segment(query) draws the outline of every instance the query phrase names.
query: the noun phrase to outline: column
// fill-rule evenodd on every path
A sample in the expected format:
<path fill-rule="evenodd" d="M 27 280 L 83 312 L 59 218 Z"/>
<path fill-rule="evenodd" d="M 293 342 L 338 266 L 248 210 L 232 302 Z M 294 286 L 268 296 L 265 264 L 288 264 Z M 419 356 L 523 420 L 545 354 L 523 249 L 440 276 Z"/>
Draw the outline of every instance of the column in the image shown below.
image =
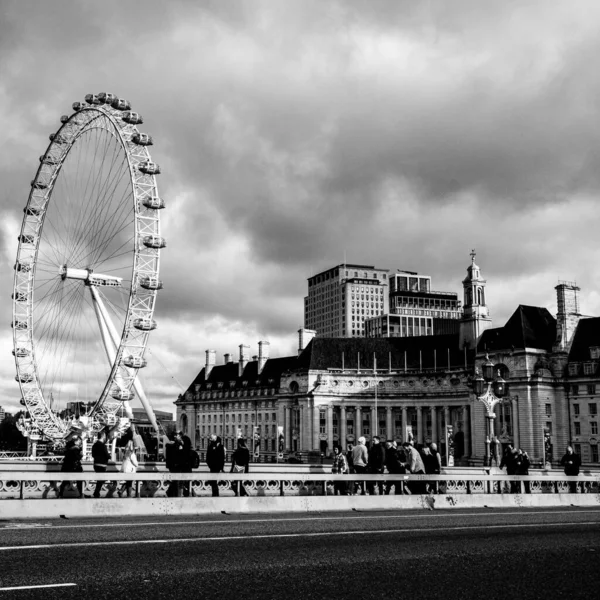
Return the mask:
<path fill-rule="evenodd" d="M 284 405 L 283 408 L 283 422 L 284 444 L 284 451 L 291 449 L 291 433 L 289 425 L 290 423 L 290 411 L 289 407 Z"/>
<path fill-rule="evenodd" d="M 346 444 L 347 426 L 346 408 L 343 404 L 340 409 L 340 423 L 339 427 L 340 443 L 342 450 L 346 452 L 347 446 Z"/>
<path fill-rule="evenodd" d="M 371 439 L 372 439 L 374 435 L 378 435 L 378 417 L 376 407 L 373 405 L 370 410 L 371 414 Z"/>
<path fill-rule="evenodd" d="M 465 405 L 462 407 L 463 415 L 463 423 L 464 445 L 464 457 L 471 457 L 472 446 L 471 439 L 470 420 L 469 405 Z"/>
<path fill-rule="evenodd" d="M 305 446 L 309 444 L 304 440 L 304 436 L 308 434 L 306 434 L 307 426 L 305 422 L 306 415 L 308 411 L 306 410 L 304 405 L 300 405 L 298 408 L 298 446 L 298 450 L 306 450 Z"/>
<path fill-rule="evenodd" d="M 415 437 L 415 441 L 421 444 L 425 443 L 424 442 L 423 427 L 423 416 L 422 414 L 423 410 L 422 406 L 416 406 L 417 414 L 417 431 Z"/>
<path fill-rule="evenodd" d="M 355 445 L 359 439 L 358 438 L 362 436 L 362 410 L 359 404 L 355 408 L 355 428 L 356 432 L 355 437 Z"/>
<path fill-rule="evenodd" d="M 513 430 L 513 441 L 514 447 L 520 447 L 519 425 L 518 402 L 518 398 L 518 396 L 511 397 L 512 418 Z"/>
<path fill-rule="evenodd" d="M 312 432 L 312 450 L 320 450 L 319 435 L 319 407 L 313 399 L 312 413 L 313 417 Z"/>
<path fill-rule="evenodd" d="M 438 443 L 438 431 L 437 414 L 437 410 L 435 406 L 432 406 L 430 410 L 431 410 L 431 414 L 432 432 L 431 439 L 432 443 Z"/>
<path fill-rule="evenodd" d="M 333 406 L 329 405 L 327 408 L 327 442 L 328 444 L 327 455 L 333 454 Z"/>
<path fill-rule="evenodd" d="M 407 409 L 404 405 L 402 408 L 402 442 L 406 442 L 407 440 L 406 432 L 407 424 Z"/>
<path fill-rule="evenodd" d="M 386 406 L 386 440 L 393 440 L 393 427 L 392 410 L 392 406 Z"/>

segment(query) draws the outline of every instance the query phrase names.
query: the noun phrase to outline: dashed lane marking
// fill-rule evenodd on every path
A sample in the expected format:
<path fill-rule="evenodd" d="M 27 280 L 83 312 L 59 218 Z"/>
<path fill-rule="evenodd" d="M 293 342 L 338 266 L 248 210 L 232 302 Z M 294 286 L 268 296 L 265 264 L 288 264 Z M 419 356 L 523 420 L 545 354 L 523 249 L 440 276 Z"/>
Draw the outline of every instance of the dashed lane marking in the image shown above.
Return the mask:
<path fill-rule="evenodd" d="M 0 588 L 0 591 L 25 590 L 32 589 L 50 588 L 65 587 L 70 587 L 78 585 L 74 583 L 62 583 L 60 584 L 50 584 L 40 585 L 26 586 L 6 587 Z"/>
<path fill-rule="evenodd" d="M 332 532 L 248 535 L 208 537 L 160 539 L 93 542 L 78 542 L 0 547 L 0 551 L 25 550 L 111 546 L 120 546 L 142 544 L 167 544 L 193 542 L 251 540 L 268 539 L 304 538 L 330 536 L 391 534 L 404 533 L 419 533 L 424 532 L 431 533 L 474 530 L 481 529 L 485 530 L 496 529 L 533 528 L 600 525 L 599 521 L 579 522 L 531 524 L 487 525 L 429 528 L 411 528 L 376 530 L 359 530 Z"/>

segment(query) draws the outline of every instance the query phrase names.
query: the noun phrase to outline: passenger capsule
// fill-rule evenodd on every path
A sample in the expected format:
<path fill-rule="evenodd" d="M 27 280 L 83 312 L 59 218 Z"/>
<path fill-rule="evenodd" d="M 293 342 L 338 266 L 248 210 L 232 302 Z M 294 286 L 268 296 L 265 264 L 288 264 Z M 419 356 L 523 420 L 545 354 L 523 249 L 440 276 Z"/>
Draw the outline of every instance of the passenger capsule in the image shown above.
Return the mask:
<path fill-rule="evenodd" d="M 154 196 L 153 197 L 145 198 L 142 203 L 146 208 L 153 209 L 161 209 L 165 208 L 165 202 L 162 198 Z"/>
<path fill-rule="evenodd" d="M 23 209 L 23 212 L 28 216 L 36 216 L 40 215 L 43 211 L 43 208 L 34 206 L 28 206 Z"/>
<path fill-rule="evenodd" d="M 157 324 L 155 320 L 148 318 L 138 318 L 133 320 L 133 325 L 136 329 L 144 331 L 149 331 L 153 330 L 157 328 Z"/>
<path fill-rule="evenodd" d="M 26 302 L 28 297 L 26 293 L 22 292 L 16 292 L 11 295 L 11 298 L 17 302 Z"/>
<path fill-rule="evenodd" d="M 139 171 L 147 175 L 157 175 L 161 173 L 160 166 L 156 163 L 149 161 L 143 161 L 138 167 Z"/>
<path fill-rule="evenodd" d="M 68 122 L 70 117 L 67 115 L 62 115 L 60 118 L 61 123 L 63 123 L 63 124 Z"/>
<path fill-rule="evenodd" d="M 143 357 L 130 355 L 123 359 L 123 364 L 128 367 L 137 369 L 146 367 L 147 361 Z"/>
<path fill-rule="evenodd" d="M 97 95 L 99 101 L 103 104 L 107 104 L 111 105 L 113 101 L 114 101 L 118 98 L 115 94 L 102 92 Z"/>
<path fill-rule="evenodd" d="M 86 104 L 81 102 L 74 102 L 72 105 L 72 109 L 77 112 L 84 108 L 85 108 Z"/>
<path fill-rule="evenodd" d="M 12 324 L 13 329 L 20 330 L 27 330 L 28 326 L 27 321 L 21 320 L 14 320 Z"/>
<path fill-rule="evenodd" d="M 114 109 L 123 111 L 127 111 L 131 110 L 131 105 L 129 101 L 121 98 L 115 98 L 111 104 L 111 105 Z"/>
<path fill-rule="evenodd" d="M 149 134 L 137 132 L 132 137 L 132 142 L 137 145 L 146 146 L 153 145 L 153 138 Z"/>
<path fill-rule="evenodd" d="M 140 279 L 140 286 L 145 289 L 150 290 L 159 290 L 163 288 L 163 282 L 156 277 L 147 276 Z"/>
<path fill-rule="evenodd" d="M 92 105 L 99 105 L 100 101 L 98 97 L 94 94 L 86 94 L 85 99 L 86 103 Z"/>
<path fill-rule="evenodd" d="M 22 358 L 30 355 L 30 351 L 26 348 L 20 347 L 13 349 L 12 354 L 16 357 Z"/>
<path fill-rule="evenodd" d="M 160 236 L 152 235 L 143 237 L 143 241 L 144 245 L 149 248 L 160 249 L 166 247 L 166 240 Z"/>
<path fill-rule="evenodd" d="M 35 243 L 35 236 L 31 234 L 23 234 L 19 236 L 18 235 L 18 240 L 22 243 L 27 244 L 31 244 Z"/>
<path fill-rule="evenodd" d="M 21 272 L 30 272 L 32 268 L 32 264 L 27 262 L 21 263 L 23 262 L 16 262 L 14 266 L 14 270 Z"/>
<path fill-rule="evenodd" d="M 42 181 L 36 180 L 32 180 L 31 183 L 31 187 L 35 188 L 36 189 L 45 189 L 48 187 L 47 184 Z"/>
<path fill-rule="evenodd" d="M 20 400 L 20 404 L 24 406 L 26 406 L 26 402 L 25 402 L 24 398 L 21 398 Z"/>
<path fill-rule="evenodd" d="M 143 118 L 139 113 L 128 111 L 123 113 L 122 118 L 126 123 L 135 125 L 143 123 Z"/>
<path fill-rule="evenodd" d="M 30 373 L 25 373 L 16 375 L 15 379 L 17 382 L 24 383 L 28 383 L 32 382 L 34 378 L 32 374 Z"/>
<path fill-rule="evenodd" d="M 134 398 L 134 394 L 131 390 L 119 388 L 114 388 L 111 392 L 111 396 L 115 399 L 121 401 L 128 401 Z"/>

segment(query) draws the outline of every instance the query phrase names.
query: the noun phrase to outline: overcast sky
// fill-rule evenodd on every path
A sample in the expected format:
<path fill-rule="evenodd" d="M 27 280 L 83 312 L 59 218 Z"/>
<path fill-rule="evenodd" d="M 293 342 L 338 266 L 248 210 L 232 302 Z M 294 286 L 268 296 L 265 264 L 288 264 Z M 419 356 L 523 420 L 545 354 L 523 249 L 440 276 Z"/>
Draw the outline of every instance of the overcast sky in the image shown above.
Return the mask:
<path fill-rule="evenodd" d="M 309 275 L 344 261 L 431 274 L 433 290 L 460 292 L 472 247 L 488 284 L 487 297 L 494 325 L 501 326 L 519 304 L 543 306 L 556 314 L 555 286 L 559 280 L 575 280 L 581 288 L 581 312 L 600 315 L 600 249 L 597 240 L 600 175 L 600 4 L 596 1 L 407 1 L 214 0 L 126 1 L 0 0 L 0 194 L 2 263 L 0 405 L 16 411 L 20 394 L 13 375 L 10 292 L 22 210 L 48 136 L 86 93 L 112 92 L 129 99 L 155 140 L 151 155 L 163 167 L 158 186 L 169 207 L 163 213 L 162 229 L 169 245 L 160 259 L 165 288 L 160 294 L 155 315 L 159 326 L 150 339 L 150 365 L 144 372 L 146 389 L 156 408 L 174 410 L 172 403 L 202 367 L 206 348 L 237 354 L 239 344 L 270 340 L 272 357 L 295 353 Z"/>

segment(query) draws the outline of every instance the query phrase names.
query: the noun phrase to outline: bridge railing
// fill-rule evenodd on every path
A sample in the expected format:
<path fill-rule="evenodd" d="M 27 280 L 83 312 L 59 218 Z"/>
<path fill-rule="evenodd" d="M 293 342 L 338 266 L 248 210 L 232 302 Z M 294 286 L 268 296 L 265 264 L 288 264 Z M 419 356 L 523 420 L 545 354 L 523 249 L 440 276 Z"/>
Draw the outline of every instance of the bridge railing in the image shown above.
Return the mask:
<path fill-rule="evenodd" d="M 336 492 L 360 492 L 363 484 L 392 493 L 405 494 L 540 494 L 583 493 L 600 495 L 600 473 L 569 477 L 560 473 L 546 472 L 542 475 L 514 476 L 491 474 L 394 475 L 390 474 L 376 475 L 336 475 L 324 473 L 190 473 L 142 472 L 127 474 L 118 472 L 96 473 L 77 473 L 16 471 L 0 472 L 0 501 L 18 498 L 50 498 L 58 496 L 59 486 L 63 480 L 71 482 L 65 491 L 65 496 L 77 496 L 75 484 L 82 481 L 84 495 L 91 495 L 98 481 L 104 482 L 101 492 L 103 496 L 114 497 L 119 485 L 127 481 L 133 482 L 132 489 L 135 495 L 144 498 L 166 496 L 168 491 L 180 495 L 184 488 L 188 488 L 192 496 L 212 496 L 211 482 L 217 481 L 221 496 L 234 495 L 240 482 L 250 496 L 269 496 L 330 495 Z"/>

